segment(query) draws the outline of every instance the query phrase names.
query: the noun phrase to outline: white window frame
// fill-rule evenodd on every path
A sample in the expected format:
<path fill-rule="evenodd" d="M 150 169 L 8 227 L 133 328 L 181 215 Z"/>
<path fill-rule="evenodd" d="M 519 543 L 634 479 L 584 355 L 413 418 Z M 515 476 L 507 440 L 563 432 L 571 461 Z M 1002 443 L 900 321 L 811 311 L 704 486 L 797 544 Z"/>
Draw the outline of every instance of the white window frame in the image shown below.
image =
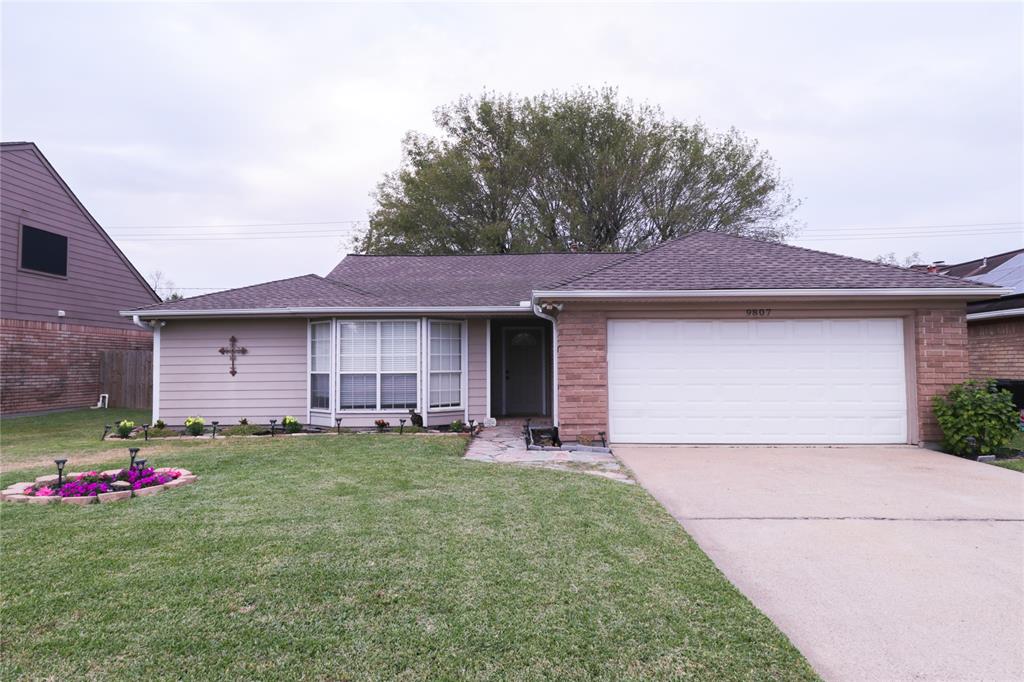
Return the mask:
<path fill-rule="evenodd" d="M 376 319 L 354 318 L 335 318 L 333 322 L 333 331 L 335 342 L 332 346 L 332 362 L 333 374 L 331 402 L 332 414 L 373 413 L 388 414 L 405 414 L 410 409 L 420 412 L 421 404 L 420 398 L 421 392 L 422 358 L 420 344 L 416 344 L 416 369 L 412 371 L 381 371 L 381 323 L 392 322 L 414 323 L 416 327 L 415 337 L 419 338 L 421 332 L 420 320 L 413 318 L 384 318 Z M 340 365 L 341 340 L 340 325 L 354 322 L 376 324 L 376 368 L 374 372 L 364 371 L 342 371 Z M 340 403 L 340 377 L 344 374 L 366 375 L 373 374 L 376 378 L 376 408 L 341 408 Z M 381 408 L 381 376 L 388 374 L 414 374 L 416 378 L 416 407 L 412 408 Z"/>
<path fill-rule="evenodd" d="M 310 320 L 307 329 L 307 394 L 306 398 L 307 406 L 307 424 L 312 420 L 312 413 L 324 414 L 332 413 L 334 384 L 333 376 L 336 364 L 334 334 L 334 319 L 322 319 L 320 320 Z M 326 325 L 328 332 L 328 367 L 326 371 L 319 370 L 314 372 L 312 366 L 313 353 L 312 346 L 313 328 L 318 325 Z M 313 408 L 311 391 L 312 385 L 312 378 L 313 374 L 328 374 L 328 406 L 324 408 Z"/>
<path fill-rule="evenodd" d="M 468 380 L 468 348 L 467 339 L 468 325 L 466 320 L 452 319 L 429 319 L 425 335 L 424 365 L 427 378 L 424 404 L 429 412 L 441 413 L 461 411 L 466 412 L 468 404 L 467 398 Z M 448 374 L 455 373 L 451 370 L 434 370 L 430 365 L 430 351 L 431 331 L 434 324 L 453 324 L 459 326 L 460 351 L 459 383 L 460 389 L 460 402 L 456 405 L 437 407 L 432 405 L 430 399 L 430 391 L 431 377 L 435 374 Z"/>

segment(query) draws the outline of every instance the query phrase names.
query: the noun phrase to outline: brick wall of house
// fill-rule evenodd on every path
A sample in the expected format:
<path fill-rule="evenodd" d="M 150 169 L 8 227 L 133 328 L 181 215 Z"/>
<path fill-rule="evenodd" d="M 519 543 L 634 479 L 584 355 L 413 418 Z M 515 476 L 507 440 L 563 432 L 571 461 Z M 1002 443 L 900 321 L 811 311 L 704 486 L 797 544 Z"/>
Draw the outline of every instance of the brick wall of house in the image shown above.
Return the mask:
<path fill-rule="evenodd" d="M 559 388 L 558 397 L 560 434 L 564 440 L 575 440 L 578 435 L 583 434 L 596 438 L 599 431 L 607 431 L 608 415 L 607 326 L 607 316 L 599 312 L 567 309 L 558 316 L 558 376 Z"/>
<path fill-rule="evenodd" d="M 81 325 L 22 320 L 2 319 L 0 323 L 0 412 L 7 414 L 20 412 L 89 406 L 96 403 L 99 392 L 99 352 L 106 350 L 152 350 L 152 334 L 142 329 L 118 329 Z"/>
<path fill-rule="evenodd" d="M 558 382 L 559 423 L 563 440 L 573 440 L 580 434 L 592 435 L 608 429 L 607 315 L 593 310 L 576 310 L 567 307 L 558 318 Z M 942 439 L 932 411 L 932 397 L 947 391 L 950 386 L 968 379 L 968 352 L 965 307 L 961 304 L 943 308 L 921 309 L 915 313 L 915 343 L 919 432 L 921 440 L 932 441 Z"/>
<path fill-rule="evenodd" d="M 968 345 L 971 377 L 979 379 L 1003 379 L 1024 380 L 1024 317 L 997 320 L 972 322 L 968 324 Z"/>
<path fill-rule="evenodd" d="M 947 308 L 919 310 L 916 317 L 917 398 L 921 441 L 940 441 L 942 434 L 932 411 L 933 396 L 946 393 L 950 386 L 967 380 L 969 370 L 966 317 L 965 305 L 960 305 Z"/>

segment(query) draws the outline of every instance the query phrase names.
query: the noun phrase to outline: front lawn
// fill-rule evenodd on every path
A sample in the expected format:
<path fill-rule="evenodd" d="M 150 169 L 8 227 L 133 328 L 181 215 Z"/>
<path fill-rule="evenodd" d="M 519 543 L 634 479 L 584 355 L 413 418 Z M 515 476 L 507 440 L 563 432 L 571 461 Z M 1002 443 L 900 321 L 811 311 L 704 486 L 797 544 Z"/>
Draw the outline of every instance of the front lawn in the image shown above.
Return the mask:
<path fill-rule="evenodd" d="M 727 581 L 673 519 L 642 488 L 577 474 L 475 463 L 460 459 L 463 440 L 449 437 L 346 435 L 227 441 L 154 451 L 150 464 L 185 466 L 200 475 L 198 483 L 153 497 L 85 507 L 2 504 L 1 678 L 6 679 L 407 679 L 813 679 L 815 674 L 782 634 Z M 48 468 L 3 474 L 4 484 L 49 472 Z"/>
<path fill-rule="evenodd" d="M 17 466 L 40 465 L 44 462 L 51 461 L 57 456 L 99 452 L 128 447 L 125 443 L 101 440 L 105 423 L 113 425 L 116 418 L 128 419 L 140 425 L 149 421 L 152 412 L 148 410 L 130 410 L 117 408 L 106 410 L 86 409 L 54 413 L 42 416 L 6 417 L 0 420 L 0 460 L 5 471 Z"/>

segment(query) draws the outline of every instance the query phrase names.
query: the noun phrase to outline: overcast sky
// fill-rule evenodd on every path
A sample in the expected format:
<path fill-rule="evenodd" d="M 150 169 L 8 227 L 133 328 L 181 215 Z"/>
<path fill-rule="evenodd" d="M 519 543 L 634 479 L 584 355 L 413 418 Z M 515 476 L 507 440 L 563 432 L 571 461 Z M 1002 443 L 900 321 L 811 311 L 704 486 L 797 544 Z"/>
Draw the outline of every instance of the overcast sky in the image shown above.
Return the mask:
<path fill-rule="evenodd" d="M 1022 4 L 796 4 L 576 5 L 134 4 L 2 3 L 2 138 L 34 141 L 142 273 L 163 270 L 187 295 L 312 272 L 323 275 L 343 256 L 347 233 L 366 217 L 375 183 L 399 165 L 401 137 L 408 130 L 431 131 L 433 108 L 484 88 L 526 95 L 578 86 L 616 85 L 624 96 L 660 105 L 668 115 L 686 121 L 701 119 L 714 130 L 737 126 L 771 152 L 803 204 L 796 217 L 807 226 L 794 244 L 862 257 L 919 252 L 924 260 L 960 261 L 1024 246 L 1024 135 L 1022 131 Z"/>

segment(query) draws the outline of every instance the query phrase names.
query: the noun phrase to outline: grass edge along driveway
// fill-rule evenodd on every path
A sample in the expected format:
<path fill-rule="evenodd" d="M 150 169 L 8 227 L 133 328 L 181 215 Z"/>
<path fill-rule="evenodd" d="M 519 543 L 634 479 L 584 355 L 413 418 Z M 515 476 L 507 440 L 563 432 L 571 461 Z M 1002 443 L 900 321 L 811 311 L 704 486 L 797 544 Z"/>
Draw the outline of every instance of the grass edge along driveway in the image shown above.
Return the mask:
<path fill-rule="evenodd" d="M 77 508 L 3 504 L 2 511 L 2 677 L 28 679 L 77 677 L 113 679 L 250 678 L 273 679 L 815 679 L 814 672 L 776 627 L 730 584 L 682 529 L 643 489 L 576 474 L 466 462 L 460 439 L 355 435 L 267 440 L 246 439 L 161 452 L 154 465 L 182 465 L 202 475 L 198 484 L 125 503 Z M 25 474 L 5 473 L 5 485 Z"/>

